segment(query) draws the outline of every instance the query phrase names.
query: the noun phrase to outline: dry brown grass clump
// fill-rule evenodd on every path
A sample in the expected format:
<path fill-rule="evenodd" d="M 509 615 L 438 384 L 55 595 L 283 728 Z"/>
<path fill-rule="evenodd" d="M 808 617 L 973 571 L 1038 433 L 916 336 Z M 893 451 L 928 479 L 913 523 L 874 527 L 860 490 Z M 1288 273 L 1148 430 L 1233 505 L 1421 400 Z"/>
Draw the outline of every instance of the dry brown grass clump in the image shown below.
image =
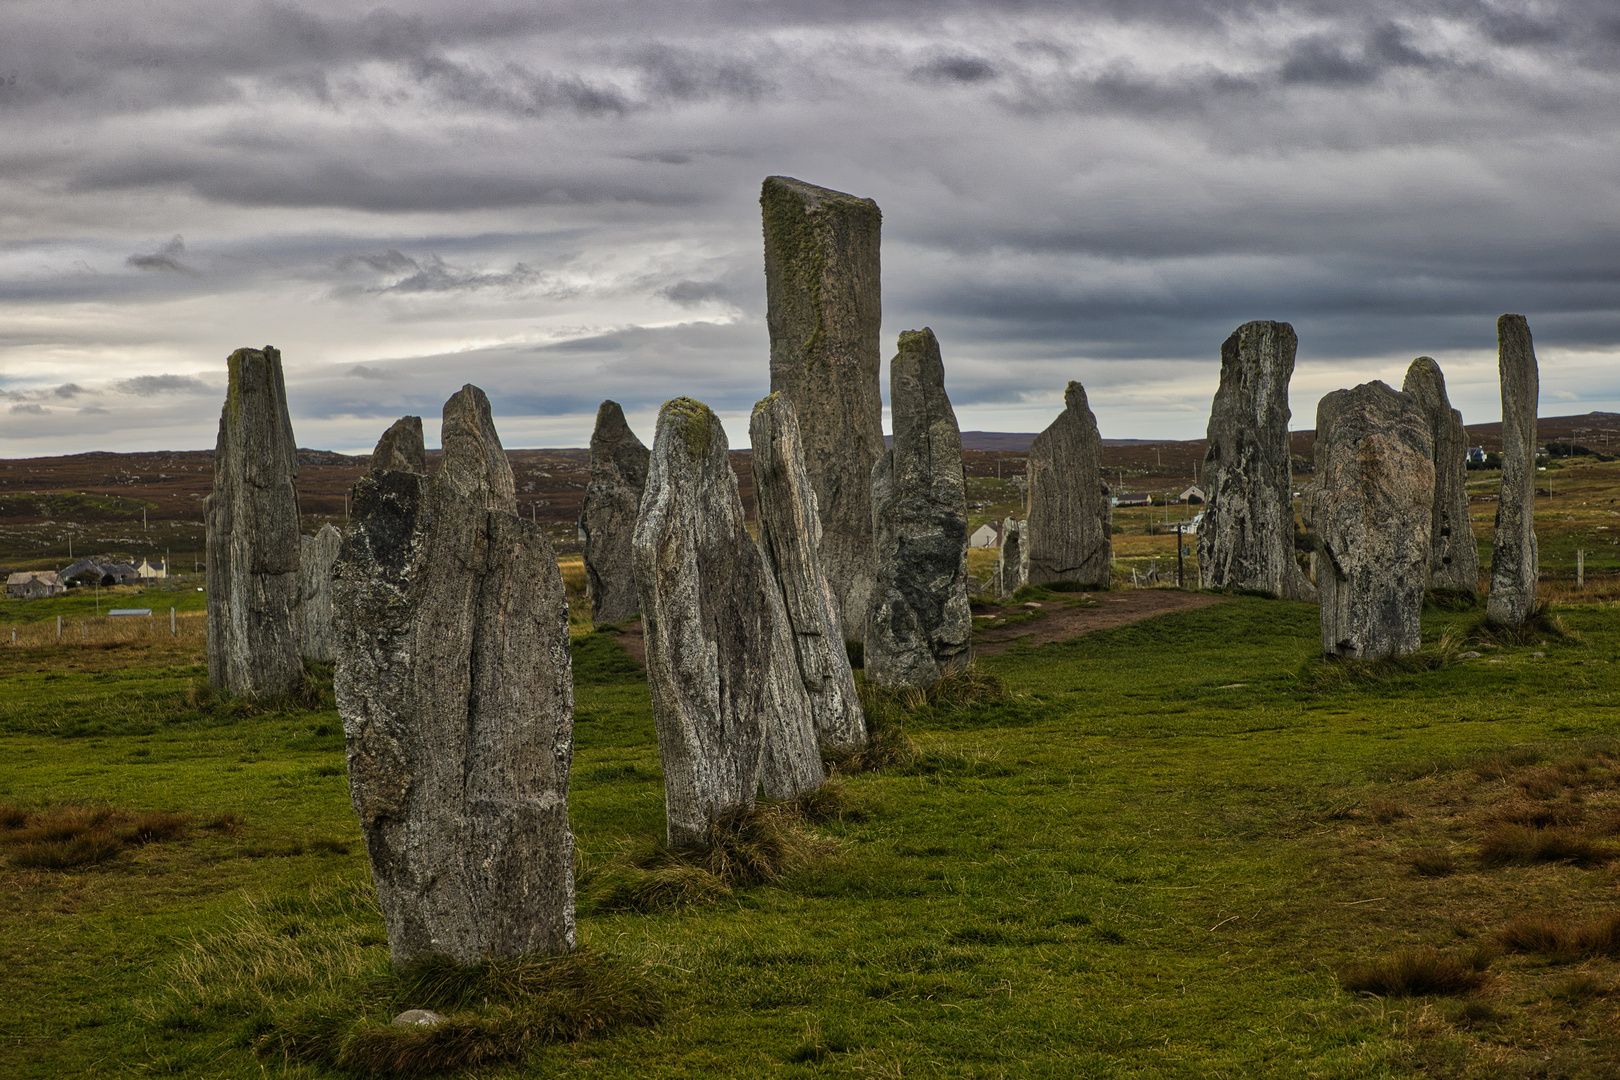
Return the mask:
<path fill-rule="evenodd" d="M 1467 959 L 1429 947 L 1406 947 L 1383 959 L 1349 965 L 1340 974 L 1341 985 L 1352 992 L 1369 993 L 1387 997 L 1438 996 L 1454 996 L 1468 993 L 1482 986 L 1488 979 L 1485 969 L 1490 960 L 1484 953 Z"/>
<path fill-rule="evenodd" d="M 1610 845 L 1600 843 L 1584 830 L 1568 827 L 1533 828 L 1506 822 L 1496 822 L 1489 826 L 1480 841 L 1479 860 L 1487 866 L 1560 862 L 1569 862 L 1585 868 L 1609 862 L 1619 853 Z"/>
<path fill-rule="evenodd" d="M 1514 952 L 1544 954 L 1556 960 L 1567 962 L 1590 957 L 1620 958 L 1620 911 L 1586 920 L 1548 916 L 1522 916 L 1511 921 L 1498 931 L 1496 938 L 1504 948 Z"/>
<path fill-rule="evenodd" d="M 153 811 L 141 812 L 121 810 L 110 807 L 62 806 L 33 809 L 8 804 L 0 807 L 0 847 L 7 865 L 20 869 L 58 870 L 103 863 L 131 847 L 181 838 L 190 828 L 193 820 L 185 815 Z"/>

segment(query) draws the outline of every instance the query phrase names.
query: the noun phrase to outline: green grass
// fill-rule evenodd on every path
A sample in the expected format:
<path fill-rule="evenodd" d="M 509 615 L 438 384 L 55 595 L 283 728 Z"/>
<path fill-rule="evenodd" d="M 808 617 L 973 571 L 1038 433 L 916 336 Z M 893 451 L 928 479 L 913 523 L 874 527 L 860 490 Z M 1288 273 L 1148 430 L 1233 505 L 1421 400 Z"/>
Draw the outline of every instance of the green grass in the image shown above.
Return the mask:
<path fill-rule="evenodd" d="M 1620 1070 L 1612 1003 L 1620 966 L 1584 919 L 1611 910 L 1616 867 L 1605 861 L 1492 861 L 1482 843 L 1497 819 L 1534 832 L 1576 827 L 1605 851 L 1616 792 L 1608 756 L 1620 711 L 1620 637 L 1611 608 L 1568 608 L 1559 614 L 1578 637 L 1484 650 L 1482 658 L 1343 679 L 1318 676 L 1316 609 L 1239 596 L 1210 607 L 981 661 L 1001 689 L 961 699 L 888 702 L 912 750 L 886 768 L 844 776 L 844 805 L 800 827 L 815 850 L 763 885 L 737 878 L 689 903 L 591 907 L 579 920 L 589 954 L 645 979 L 660 1019 L 523 1043 L 520 1064 L 489 1064 L 477 1076 L 1413 1077 L 1600 1076 Z M 0 1075 L 332 1076 L 346 1039 L 398 1004 L 342 768 L 342 733 L 330 708 L 241 709 L 200 695 L 189 645 L 19 651 L 0 667 L 0 803 L 39 810 L 68 805 L 185 816 L 198 826 L 81 867 L 0 869 Z M 662 785 L 645 682 L 605 633 L 577 638 L 576 744 L 571 805 L 586 899 L 663 835 Z M 1409 976 L 1435 956 L 1465 960 L 1464 1000 L 1345 988 L 1346 971 L 1399 958 Z M 1529 909 L 1572 920 L 1563 938 L 1517 936 L 1498 958 L 1477 950 Z M 1475 612 L 1425 612 L 1426 648 L 1465 631 Z M 275 1034 L 313 1030 L 326 1051 L 296 1053 Z M 348 1017 L 341 1032 L 314 1022 L 322 1015 Z M 1555 809 L 1578 800 L 1585 817 Z"/>

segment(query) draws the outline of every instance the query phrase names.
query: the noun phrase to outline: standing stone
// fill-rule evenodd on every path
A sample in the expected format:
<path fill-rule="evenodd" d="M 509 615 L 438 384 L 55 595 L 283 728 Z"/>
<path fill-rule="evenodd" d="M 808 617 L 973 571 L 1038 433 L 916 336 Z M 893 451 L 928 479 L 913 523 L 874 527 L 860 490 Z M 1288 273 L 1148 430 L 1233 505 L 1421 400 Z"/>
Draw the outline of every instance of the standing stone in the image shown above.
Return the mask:
<path fill-rule="evenodd" d="M 1346 658 L 1379 659 L 1409 654 L 1420 648 L 1420 615 L 1429 572 L 1431 508 L 1436 481 L 1428 418 L 1417 400 L 1376 381 L 1324 396 L 1318 407 L 1313 479 L 1306 491 L 1306 519 L 1316 541 L 1314 560 L 1324 654 Z"/>
<path fill-rule="evenodd" d="M 378 442 L 370 459 L 369 470 L 402 471 L 427 474 L 422 421 L 418 416 L 405 416 L 391 425 Z"/>
<path fill-rule="evenodd" d="M 1410 365 L 1403 384 L 1403 392 L 1412 397 L 1426 416 L 1434 446 L 1435 486 L 1430 534 L 1430 587 L 1474 594 L 1477 590 L 1479 573 L 1478 550 L 1470 525 L 1466 479 L 1467 436 L 1460 412 L 1450 407 L 1442 371 L 1431 357 L 1419 357 Z"/>
<path fill-rule="evenodd" d="M 710 826 L 729 809 L 752 806 L 762 783 L 769 796 L 787 798 L 819 786 L 824 780 L 809 699 L 794 656 L 793 635 L 780 594 L 761 551 L 747 531 L 722 425 L 709 407 L 686 397 L 667 402 L 660 412 L 645 491 L 633 537 L 634 576 L 640 593 L 647 670 L 665 780 L 668 843 L 673 847 L 704 846 L 709 840 Z"/>
<path fill-rule="evenodd" d="M 1298 340 L 1289 323 L 1255 320 L 1240 327 L 1223 343 L 1221 376 L 1208 427 L 1205 467 L 1207 502 L 1198 534 L 1200 572 L 1205 587 L 1254 590 L 1284 599 L 1309 600 L 1316 594 L 1295 559 L 1288 421 L 1288 392 Z"/>
<path fill-rule="evenodd" d="M 1539 375 L 1531 335 L 1524 316 L 1506 313 L 1498 319 L 1499 363 L 1502 409 L 1501 483 L 1491 561 L 1491 586 L 1487 606 L 1487 621 L 1500 625 L 1522 626 L 1536 609 L 1539 562 L 1534 520 Z"/>
<path fill-rule="evenodd" d="M 972 620 L 967 589 L 967 522 L 966 487 L 958 425 L 944 387 L 944 372 L 938 344 L 931 329 L 903 332 L 890 367 L 894 446 L 881 457 L 873 473 L 873 491 L 877 577 L 865 639 L 865 669 L 870 680 L 885 686 L 931 686 L 947 673 L 969 663 Z"/>
<path fill-rule="evenodd" d="M 565 592 L 555 556 L 542 528 L 518 516 L 511 471 L 481 390 L 467 385 L 444 406 L 442 467 L 432 479 L 413 470 L 375 470 L 355 484 L 353 519 L 333 581 L 339 656 L 334 686 L 346 733 L 351 796 L 361 822 L 395 965 L 440 955 L 468 965 L 490 956 L 561 953 L 575 948 L 573 854 L 567 807 L 573 700 Z"/>
<path fill-rule="evenodd" d="M 590 445 L 590 478 L 583 505 L 584 557 L 593 621 L 598 626 L 620 623 L 638 612 L 637 592 L 632 569 L 631 540 L 648 473 L 649 451 L 628 427 L 620 404 L 610 400 L 601 403 Z"/>
<path fill-rule="evenodd" d="M 1025 542 L 1026 523 L 1013 518 L 1006 518 L 1003 524 L 996 574 L 996 592 L 998 597 L 1005 599 L 1028 581 L 1027 549 Z"/>
<path fill-rule="evenodd" d="M 341 551 L 343 533 L 328 522 L 313 536 L 300 536 L 302 587 L 301 613 L 302 627 L 302 654 L 305 659 L 326 663 L 336 661 L 337 647 L 334 627 L 331 586 L 333 569 Z"/>
<path fill-rule="evenodd" d="M 823 750 L 855 750 L 866 743 L 866 728 L 831 591 L 821 570 L 818 554 L 821 528 L 805 464 L 799 430 L 792 404 L 781 393 L 773 393 L 755 405 L 750 423 L 751 455 L 760 544 L 782 595 L 786 614 L 792 628 L 798 669 L 809 697 L 817 735 Z"/>
<path fill-rule="evenodd" d="M 301 687 L 304 676 L 299 639 L 301 595 L 299 511 L 295 483 L 298 471 L 296 446 L 289 416 L 279 351 L 268 346 L 262 350 L 239 349 L 228 358 L 228 390 L 221 417 L 214 461 L 213 490 L 205 504 L 206 525 L 207 643 L 210 685 L 248 698 L 290 695 Z"/>
<path fill-rule="evenodd" d="M 1074 582 L 1091 589 L 1109 589 L 1112 575 L 1111 491 L 1101 477 L 1102 442 L 1082 384 L 1071 381 L 1066 388 L 1064 412 L 1032 441 L 1028 459 L 1028 513 L 1023 553 L 1026 583 Z"/>
<path fill-rule="evenodd" d="M 879 254 L 881 213 L 873 201 L 775 175 L 764 180 L 762 198 L 772 392 L 784 392 L 796 409 L 804 445 L 804 454 L 823 526 L 819 558 L 836 600 L 844 638 L 858 641 L 865 630 L 874 574 L 871 476 L 873 467 L 884 451 L 879 374 L 881 309 Z"/>

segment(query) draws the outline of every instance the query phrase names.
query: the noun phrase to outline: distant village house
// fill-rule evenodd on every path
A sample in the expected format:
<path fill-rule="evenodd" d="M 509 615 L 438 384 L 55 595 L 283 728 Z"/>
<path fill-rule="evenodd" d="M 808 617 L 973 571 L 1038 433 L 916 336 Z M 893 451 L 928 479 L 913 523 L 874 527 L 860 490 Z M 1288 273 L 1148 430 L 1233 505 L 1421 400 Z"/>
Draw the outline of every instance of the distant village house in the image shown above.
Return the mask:
<path fill-rule="evenodd" d="M 971 533 L 969 537 L 969 547 L 975 548 L 1000 546 L 1000 527 L 990 523 L 985 523 Z"/>
<path fill-rule="evenodd" d="M 1206 500 L 1205 494 L 1200 487 L 1193 485 L 1182 492 L 1177 501 L 1183 503 L 1191 505 L 1202 505 Z"/>
<path fill-rule="evenodd" d="M 7 599 L 25 600 L 43 598 L 64 593 L 66 588 L 55 571 L 25 571 L 10 574 L 7 579 L 6 590 Z"/>
<path fill-rule="evenodd" d="M 1152 496 L 1148 493 L 1122 493 L 1111 499 L 1114 506 L 1152 506 Z"/>
<path fill-rule="evenodd" d="M 155 562 L 144 558 L 135 567 L 137 577 L 142 580 L 166 579 L 167 575 L 166 564 L 162 561 Z"/>

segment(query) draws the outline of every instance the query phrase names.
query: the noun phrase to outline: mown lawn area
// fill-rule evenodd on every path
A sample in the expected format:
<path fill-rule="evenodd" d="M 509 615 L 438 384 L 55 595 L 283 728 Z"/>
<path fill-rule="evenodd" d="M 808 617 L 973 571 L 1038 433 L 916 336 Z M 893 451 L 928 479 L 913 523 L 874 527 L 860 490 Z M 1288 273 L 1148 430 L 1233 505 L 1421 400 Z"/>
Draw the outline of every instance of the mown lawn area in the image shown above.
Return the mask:
<path fill-rule="evenodd" d="M 1475 614 L 1426 612 L 1427 651 L 1480 653 L 1430 670 L 1357 670 L 1318 661 L 1315 607 L 1236 596 L 1213 606 L 984 660 L 1014 696 L 989 706 L 916 708 L 904 723 L 922 753 L 905 766 L 846 777 L 843 815 L 814 827 L 823 853 L 784 880 L 655 914 L 593 912 L 610 869 L 663 835 L 662 790 L 646 685 L 605 634 L 580 637 L 572 812 L 581 853 L 581 939 L 594 952 L 643 973 L 664 1003 L 658 1023 L 539 1049 L 522 1065 L 485 1068 L 478 1076 L 683 1077 L 1596 1077 L 1620 1075 L 1620 939 L 1580 928 L 1620 909 L 1620 609 L 1588 605 L 1559 611 L 1572 636 L 1517 646 L 1457 645 Z M 264 710 L 208 696 L 197 642 L 0 650 L 0 806 L 0 926 L 0 1076 L 342 1076 L 255 1052 L 255 1041 L 342 961 L 382 966 L 387 952 L 343 772 L 342 729 L 328 698 Z M 7 838 L 70 806 L 109 810 L 96 861 L 65 868 Z M 1364 983 L 1353 967 L 1389 961 L 1461 971 L 1452 985 Z M 262 946 L 262 970 L 224 977 L 217 959 Z M 184 825 L 140 827 L 153 814 L 184 815 Z"/>

